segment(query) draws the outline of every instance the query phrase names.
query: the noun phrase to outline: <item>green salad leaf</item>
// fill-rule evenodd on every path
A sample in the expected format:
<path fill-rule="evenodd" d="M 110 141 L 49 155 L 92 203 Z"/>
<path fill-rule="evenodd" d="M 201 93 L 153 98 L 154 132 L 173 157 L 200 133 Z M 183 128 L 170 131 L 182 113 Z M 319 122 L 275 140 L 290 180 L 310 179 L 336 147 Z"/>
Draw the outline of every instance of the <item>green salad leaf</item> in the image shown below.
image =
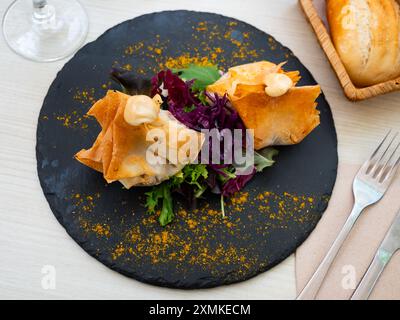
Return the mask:
<path fill-rule="evenodd" d="M 187 113 L 191 112 L 197 108 L 195 107 L 197 106 L 193 105 L 189 107 L 187 106 L 183 108 L 186 113 Z"/>
<path fill-rule="evenodd" d="M 168 224 L 172 221 L 174 217 L 172 197 L 170 187 L 168 183 L 163 183 L 159 185 L 154 187 L 153 187 L 152 191 L 146 193 L 147 198 L 146 202 L 146 206 L 149 213 L 155 213 L 156 209 L 159 205 L 162 201 L 161 213 L 160 211 L 159 222 L 162 227 Z"/>
<path fill-rule="evenodd" d="M 262 171 L 267 167 L 268 167 L 272 166 L 275 162 L 273 159 L 274 156 L 278 155 L 279 151 L 273 148 L 268 147 L 263 149 L 259 151 L 254 151 L 254 165 L 256 169 L 257 173 Z"/>
<path fill-rule="evenodd" d="M 145 193 L 146 197 L 146 201 L 145 206 L 147 209 L 148 213 L 152 213 L 151 214 L 155 213 L 155 212 L 160 200 L 163 198 L 163 191 L 160 185 L 152 188 L 152 191 Z"/>
<path fill-rule="evenodd" d="M 170 223 L 171 223 L 174 217 L 173 206 L 173 199 L 172 201 L 171 191 L 167 184 L 162 187 L 163 195 L 163 200 L 161 212 L 159 217 L 159 221 L 161 226 L 165 226 Z"/>
<path fill-rule="evenodd" d="M 230 167 L 220 169 L 220 172 L 221 170 L 222 174 L 218 175 L 218 179 L 224 184 L 228 181 L 232 179 L 234 179 L 238 176 L 235 173 L 236 170 L 234 166 L 228 166 Z"/>
<path fill-rule="evenodd" d="M 196 165 L 188 165 L 183 168 L 183 173 L 184 181 L 191 185 L 194 185 L 200 189 L 202 189 L 203 186 L 199 183 L 199 178 L 207 179 L 208 175 L 208 171 L 206 165 L 202 164 L 198 164 Z"/>
<path fill-rule="evenodd" d="M 146 193 L 146 206 L 149 213 L 154 214 L 159 207 L 160 209 L 159 222 L 161 226 L 165 226 L 172 222 L 174 218 L 174 215 L 172 193 L 177 190 L 190 186 L 193 190 L 195 198 L 201 197 L 208 187 L 206 180 L 209 175 L 206 164 L 191 164 L 185 166 L 182 170 L 168 180 L 159 185 L 153 187 L 151 191 Z M 264 169 L 273 165 L 275 161 L 272 158 L 278 154 L 278 152 L 275 148 L 266 148 L 262 150 L 254 153 L 254 165 L 257 171 L 260 172 Z M 222 174 L 218 175 L 218 179 L 224 184 L 228 181 L 237 177 L 235 173 L 236 168 L 233 166 L 221 169 Z M 221 194 L 221 209 L 224 217 L 224 198 Z"/>
<path fill-rule="evenodd" d="M 203 164 L 192 164 L 186 166 L 179 172 L 168 180 L 159 185 L 153 187 L 151 191 L 146 193 L 146 202 L 145 206 L 150 214 L 154 214 L 157 208 L 161 207 L 159 218 L 159 222 L 161 226 L 165 226 L 170 223 L 171 223 L 174 217 L 172 193 L 175 190 L 182 188 L 183 184 L 188 184 L 194 187 L 194 194 L 197 199 L 206 191 L 207 187 L 205 180 L 208 176 L 207 166 Z"/>
<path fill-rule="evenodd" d="M 192 64 L 187 67 L 188 68 L 176 69 L 171 70 L 175 73 L 179 73 L 180 78 L 186 81 L 195 80 L 192 87 L 192 90 L 201 92 L 205 90 L 207 86 L 212 84 L 216 81 L 221 77 L 217 66 L 201 66 Z"/>

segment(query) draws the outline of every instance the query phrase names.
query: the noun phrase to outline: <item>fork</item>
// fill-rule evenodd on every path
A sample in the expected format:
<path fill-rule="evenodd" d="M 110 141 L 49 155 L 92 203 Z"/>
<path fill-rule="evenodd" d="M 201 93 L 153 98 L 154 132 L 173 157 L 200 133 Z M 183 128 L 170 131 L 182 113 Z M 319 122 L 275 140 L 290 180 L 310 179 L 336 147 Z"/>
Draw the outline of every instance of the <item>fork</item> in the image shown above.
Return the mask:
<path fill-rule="evenodd" d="M 297 300 L 304 300 L 315 299 L 324 279 L 340 249 L 358 218 L 364 209 L 377 202 L 383 197 L 390 185 L 395 175 L 400 164 L 400 156 L 396 156 L 400 143 L 396 146 L 395 142 L 398 132 L 394 134 L 390 130 L 372 155 L 362 166 L 358 172 L 353 182 L 354 206 L 348 218 L 339 234 L 321 263 L 316 271 L 305 287 L 297 298 Z M 393 150 L 390 155 L 390 150 Z"/>

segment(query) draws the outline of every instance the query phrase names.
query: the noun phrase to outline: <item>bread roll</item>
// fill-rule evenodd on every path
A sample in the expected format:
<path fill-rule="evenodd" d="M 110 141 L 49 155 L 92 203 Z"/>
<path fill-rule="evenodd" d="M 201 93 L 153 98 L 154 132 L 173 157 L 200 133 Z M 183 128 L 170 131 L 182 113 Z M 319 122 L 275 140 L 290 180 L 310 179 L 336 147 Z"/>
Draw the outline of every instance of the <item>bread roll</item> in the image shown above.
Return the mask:
<path fill-rule="evenodd" d="M 400 6 L 396 0 L 327 0 L 327 13 L 331 31 L 332 38 L 335 46 L 354 84 L 358 87 L 364 87 L 394 79 L 400 76 Z"/>

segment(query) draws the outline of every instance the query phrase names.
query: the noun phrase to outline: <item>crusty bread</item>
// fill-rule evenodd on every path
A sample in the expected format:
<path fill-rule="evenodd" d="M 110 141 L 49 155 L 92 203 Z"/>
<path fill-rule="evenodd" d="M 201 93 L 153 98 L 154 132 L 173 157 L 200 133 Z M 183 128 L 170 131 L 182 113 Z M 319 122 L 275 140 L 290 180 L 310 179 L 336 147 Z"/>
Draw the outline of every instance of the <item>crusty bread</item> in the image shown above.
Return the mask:
<path fill-rule="evenodd" d="M 364 87 L 394 79 L 400 75 L 400 6 L 396 0 L 327 0 L 327 15 L 330 26 L 332 38 L 336 48 L 354 84 L 359 87 Z"/>

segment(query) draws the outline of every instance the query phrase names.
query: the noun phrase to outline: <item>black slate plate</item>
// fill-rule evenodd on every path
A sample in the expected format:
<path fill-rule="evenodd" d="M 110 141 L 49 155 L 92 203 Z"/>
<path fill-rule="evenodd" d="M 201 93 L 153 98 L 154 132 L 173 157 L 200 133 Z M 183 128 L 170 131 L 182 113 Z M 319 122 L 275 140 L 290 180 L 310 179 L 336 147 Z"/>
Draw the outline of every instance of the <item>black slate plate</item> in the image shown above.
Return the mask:
<path fill-rule="evenodd" d="M 300 85 L 315 84 L 313 77 L 293 54 L 267 34 L 245 23 L 215 14 L 185 11 L 172 11 L 145 15 L 123 23 L 111 29 L 95 41 L 85 46 L 65 65 L 49 89 L 40 114 L 37 133 L 37 161 L 39 178 L 45 195 L 55 216 L 74 240 L 88 253 L 107 266 L 137 280 L 157 285 L 178 288 L 205 288 L 242 281 L 269 269 L 294 252 L 314 228 L 325 210 L 335 182 L 337 170 L 337 139 L 330 108 L 323 95 L 318 100 L 321 113 L 321 125 L 299 145 L 279 148 L 280 152 L 275 166 L 258 175 L 227 207 L 227 219 L 222 219 L 219 212 L 219 199 L 209 194 L 201 203 L 197 211 L 186 211 L 177 199 L 177 217 L 173 224 L 163 228 L 159 226 L 155 217 L 147 214 L 143 207 L 145 188 L 126 190 L 118 183 L 107 185 L 100 174 L 76 162 L 72 156 L 82 148 L 91 146 L 99 131 L 97 123 L 84 115 L 94 101 L 104 96 L 108 88 L 118 89 L 117 85 L 109 81 L 109 71 L 112 66 L 118 65 L 134 72 L 140 80 L 147 80 L 162 68 L 174 67 L 191 62 L 197 63 L 216 62 L 224 69 L 234 65 L 266 59 L 276 63 L 287 60 L 286 70 L 300 70 L 302 77 Z"/>

